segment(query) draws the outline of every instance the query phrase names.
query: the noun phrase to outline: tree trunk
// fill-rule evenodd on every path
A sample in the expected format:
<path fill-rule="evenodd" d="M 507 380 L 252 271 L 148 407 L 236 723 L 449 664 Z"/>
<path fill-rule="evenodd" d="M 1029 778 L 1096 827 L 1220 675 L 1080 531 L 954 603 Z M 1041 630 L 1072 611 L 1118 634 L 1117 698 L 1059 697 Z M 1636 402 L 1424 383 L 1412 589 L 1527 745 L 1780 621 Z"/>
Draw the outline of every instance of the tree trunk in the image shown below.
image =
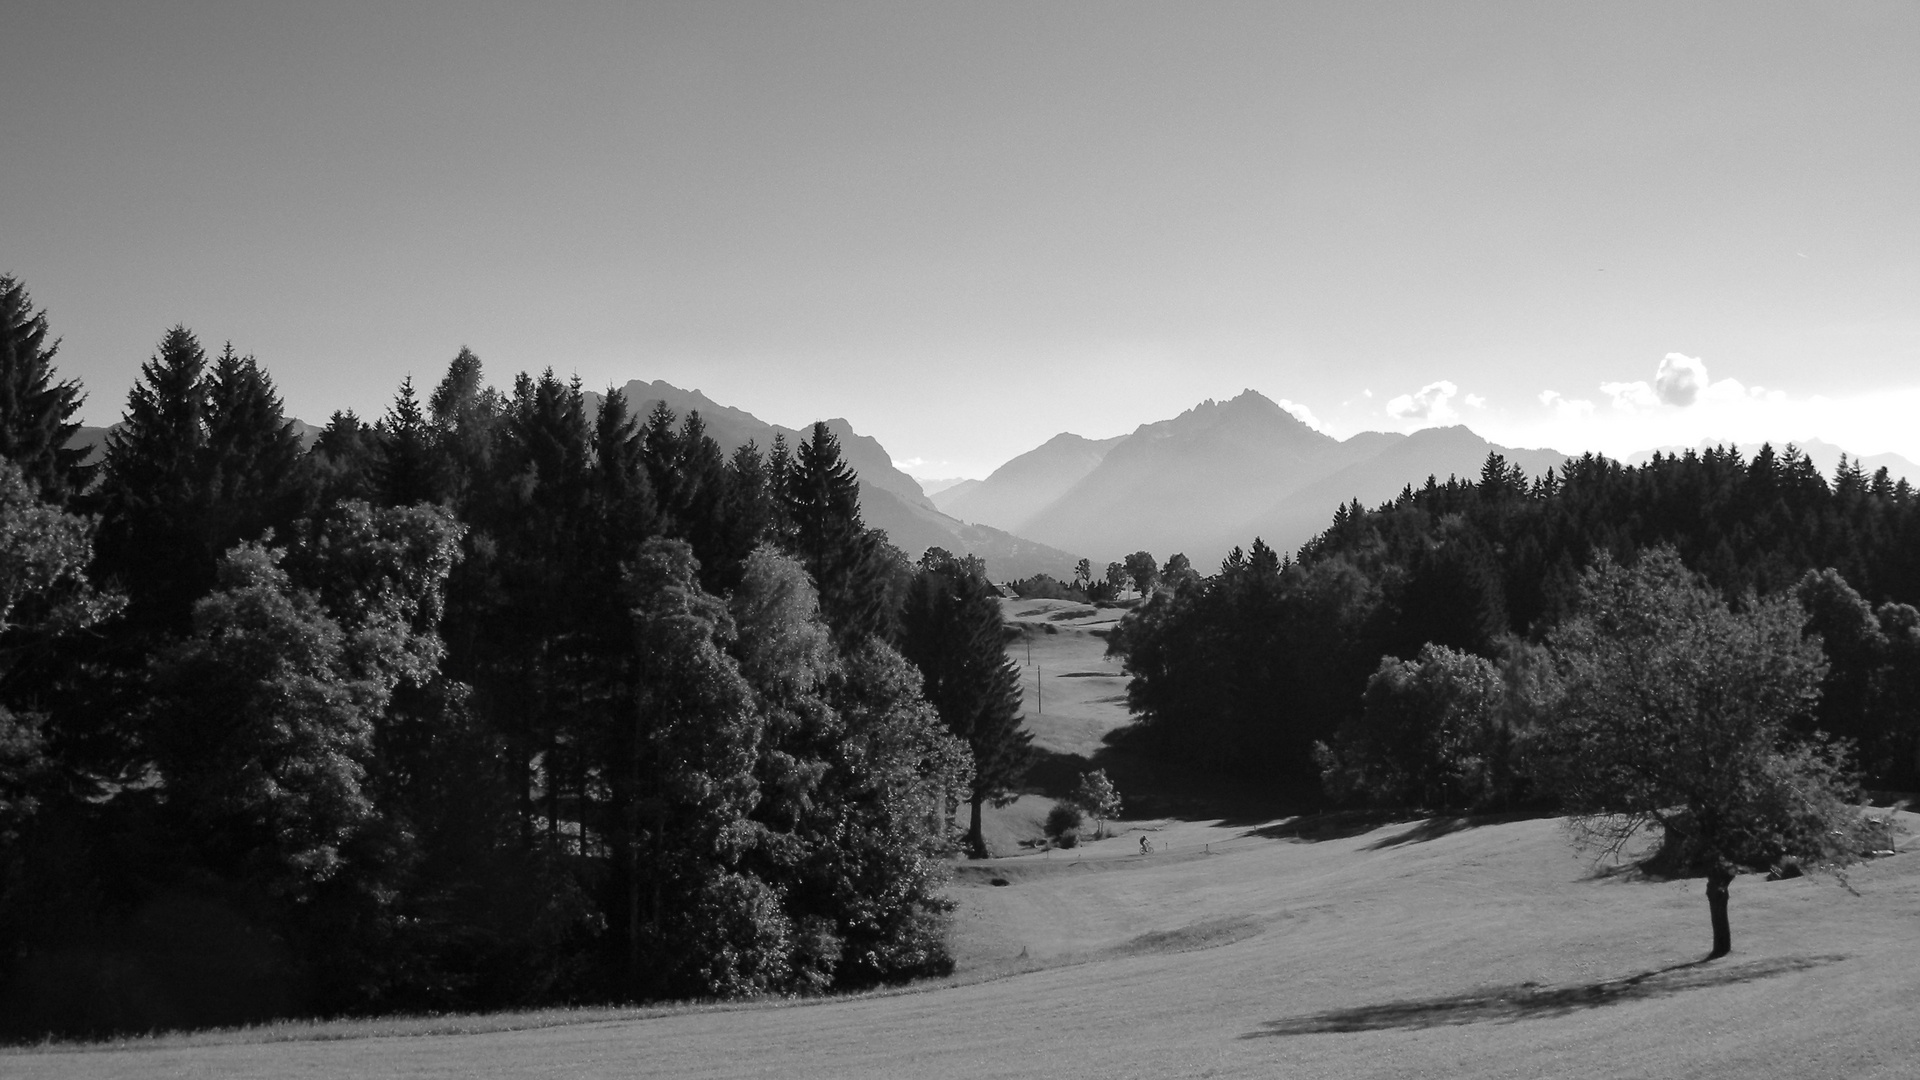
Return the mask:
<path fill-rule="evenodd" d="M 1730 925 L 1728 918 L 1728 903 L 1730 888 L 1734 875 L 1728 868 L 1716 865 L 1708 871 L 1706 894 L 1709 902 L 1714 944 L 1708 959 L 1718 958 L 1729 954 L 1731 947 Z"/>
<path fill-rule="evenodd" d="M 990 856 L 984 840 L 982 812 L 985 795 L 974 795 L 971 800 L 971 812 L 968 844 L 974 858 L 985 858 Z"/>

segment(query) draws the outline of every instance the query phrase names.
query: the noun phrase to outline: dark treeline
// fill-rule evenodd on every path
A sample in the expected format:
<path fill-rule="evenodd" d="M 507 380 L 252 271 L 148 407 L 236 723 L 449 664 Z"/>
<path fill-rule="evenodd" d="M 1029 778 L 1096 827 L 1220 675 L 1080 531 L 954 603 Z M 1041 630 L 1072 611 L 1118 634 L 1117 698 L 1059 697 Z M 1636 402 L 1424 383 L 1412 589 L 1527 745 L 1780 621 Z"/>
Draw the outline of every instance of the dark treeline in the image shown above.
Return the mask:
<path fill-rule="evenodd" d="M 1002 795 L 1024 761 L 1017 683 L 981 613 L 998 610 L 978 563 L 931 551 L 917 566 L 862 522 L 855 477 L 822 424 L 800 445 L 722 451 L 695 414 L 634 416 L 619 391 L 594 396 L 548 372 L 495 389 L 465 349 L 429 391 L 407 382 L 375 423 L 340 411 L 304 449 L 263 366 L 229 347 L 210 358 L 184 327 L 162 339 L 95 467 L 70 447 L 81 388 L 56 378 L 46 320 L 14 279 L 0 279 L 0 604 L 0 1015 L 12 1035 L 149 1028 L 313 1014 L 806 992 L 871 985 L 948 969 L 940 857 L 952 849 L 956 806 Z"/>
<path fill-rule="evenodd" d="M 1601 561 L 1631 565 L 1644 551 L 1667 548 L 1734 608 L 1752 608 L 1757 598 L 1791 594 L 1804 610 L 1806 634 L 1820 636 L 1827 667 L 1809 724 L 1847 742 L 1853 766 L 1871 783 L 1912 789 L 1920 777 L 1920 547 L 1920 493 L 1881 470 L 1871 477 L 1845 461 L 1830 482 L 1791 446 L 1781 455 L 1765 447 L 1749 461 L 1730 448 L 1656 458 L 1637 469 L 1589 454 L 1537 479 L 1491 455 L 1477 480 L 1429 481 L 1372 510 L 1350 503 L 1293 560 L 1255 540 L 1249 550 L 1235 550 L 1212 577 L 1171 580 L 1118 629 L 1111 644 L 1131 673 L 1130 703 L 1143 719 L 1142 737 L 1155 751 L 1260 778 L 1279 778 L 1299 792 L 1316 795 L 1323 775 L 1338 795 L 1365 743 L 1408 745 L 1433 733 L 1393 729 L 1392 711 L 1423 687 L 1444 687 L 1454 704 L 1489 681 L 1520 684 L 1539 663 L 1538 646 L 1576 611 L 1587 572 Z M 1510 784 L 1494 792 L 1375 783 L 1372 795 L 1431 805 L 1486 803 L 1519 795 Z"/>

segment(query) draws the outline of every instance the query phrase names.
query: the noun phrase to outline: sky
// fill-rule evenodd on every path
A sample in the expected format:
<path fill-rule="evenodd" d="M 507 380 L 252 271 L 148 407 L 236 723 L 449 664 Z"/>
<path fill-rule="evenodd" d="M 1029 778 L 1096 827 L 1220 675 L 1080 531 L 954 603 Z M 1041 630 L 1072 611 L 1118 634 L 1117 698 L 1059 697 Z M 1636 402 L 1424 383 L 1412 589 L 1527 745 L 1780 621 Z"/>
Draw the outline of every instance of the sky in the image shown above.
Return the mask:
<path fill-rule="evenodd" d="M 1920 7 L 1910 4 L 915 4 L 205 3 L 8 0 L 0 50 L 0 272 L 20 276 L 62 340 L 60 372 L 85 384 L 87 422 L 112 423 L 159 338 L 175 323 L 261 358 L 296 416 L 320 423 L 336 408 L 380 416 L 403 376 L 431 386 L 464 344 L 502 385 L 520 370 L 577 373 L 589 389 L 659 378 L 788 426 L 843 415 L 919 477 L 979 476 L 1063 430 L 1103 438 L 1251 387 L 1335 435 L 1462 422 L 1503 444 L 1624 455 L 1653 446 L 1821 438 L 1861 454 L 1920 450 Z"/>

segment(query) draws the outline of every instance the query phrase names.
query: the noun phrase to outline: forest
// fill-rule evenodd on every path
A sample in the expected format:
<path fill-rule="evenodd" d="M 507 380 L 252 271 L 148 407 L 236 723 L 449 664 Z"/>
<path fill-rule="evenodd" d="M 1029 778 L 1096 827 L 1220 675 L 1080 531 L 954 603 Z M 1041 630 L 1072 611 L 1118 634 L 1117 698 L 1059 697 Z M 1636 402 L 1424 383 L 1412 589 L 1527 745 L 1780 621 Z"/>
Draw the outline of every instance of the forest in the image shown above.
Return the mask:
<path fill-rule="evenodd" d="M 1765 446 L 1749 460 L 1728 448 L 1664 455 L 1636 468 L 1589 454 L 1535 478 L 1491 454 L 1477 478 L 1429 479 L 1376 509 L 1350 503 L 1294 558 L 1258 541 L 1233 552 L 1210 578 L 1170 569 L 1152 599 L 1121 624 L 1110 642 L 1132 676 L 1129 703 L 1142 720 L 1139 738 L 1156 753 L 1284 784 L 1306 799 L 1330 796 L 1433 809 L 1483 809 L 1555 800 L 1557 766 L 1538 737 L 1560 707 L 1540 700 L 1568 632 L 1597 603 L 1608 573 L 1653 558 L 1666 596 L 1758 620 L 1780 602 L 1790 603 L 1795 630 L 1817 654 L 1813 691 L 1789 710 L 1788 737 L 1829 741 L 1847 775 L 1882 790 L 1920 787 L 1920 502 L 1909 482 L 1844 461 L 1830 482 L 1791 446 L 1779 454 Z"/>
<path fill-rule="evenodd" d="M 634 416 L 619 391 L 595 395 L 547 370 L 496 389 L 464 348 L 428 390 L 403 381 L 385 414 L 369 423 L 343 410 L 304 448 L 264 366 L 229 346 L 211 355 L 185 326 L 164 334 L 96 463 L 72 444 L 83 388 L 58 376 L 49 322 L 17 279 L 0 278 L 0 546 L 6 590 L 0 634 L 0 1024 L 14 1037 L 228 1024 L 274 1017 L 823 992 L 895 982 L 948 969 L 943 858 L 967 839 L 956 813 L 1000 797 L 1024 764 L 1017 683 L 1002 650 L 997 599 L 979 563 L 933 549 L 913 561 L 862 522 L 855 478 L 823 424 L 799 443 L 723 453 L 695 413 Z"/>

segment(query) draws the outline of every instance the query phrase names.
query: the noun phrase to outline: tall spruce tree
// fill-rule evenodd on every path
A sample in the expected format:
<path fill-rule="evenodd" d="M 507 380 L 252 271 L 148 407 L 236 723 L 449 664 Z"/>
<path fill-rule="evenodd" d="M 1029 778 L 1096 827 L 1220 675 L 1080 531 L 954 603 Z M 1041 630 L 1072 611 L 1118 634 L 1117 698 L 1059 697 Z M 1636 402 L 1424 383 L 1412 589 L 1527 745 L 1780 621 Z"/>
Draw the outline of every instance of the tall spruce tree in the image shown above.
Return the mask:
<path fill-rule="evenodd" d="M 422 410 L 410 376 L 404 379 L 387 414 L 378 425 L 381 453 L 374 472 L 381 500 L 389 506 L 438 501 L 441 493 L 441 471 L 433 443 L 432 431 Z"/>
<path fill-rule="evenodd" d="M 814 580 L 823 613 L 844 651 L 868 636 L 884 633 L 887 627 L 886 581 L 881 538 L 865 528 L 861 515 L 857 473 L 842 459 L 839 443 L 825 423 L 815 422 L 806 441 L 800 445 L 784 475 L 785 516 L 791 531 L 792 549 Z M 774 476 L 782 471 L 776 460 Z"/>
<path fill-rule="evenodd" d="M 212 589 L 217 548 L 206 527 L 211 493 L 206 482 L 208 390 L 205 353 L 193 333 L 178 324 L 163 337 L 157 352 L 141 369 L 141 381 L 131 390 L 123 422 L 108 438 L 102 486 L 103 523 L 97 546 L 99 565 L 130 596 L 129 619 L 143 627 L 176 634 L 187 631 L 192 602 Z"/>
<path fill-rule="evenodd" d="M 207 478 L 210 500 L 223 520 L 214 525 L 219 542 L 253 537 L 269 526 L 285 531 L 301 509 L 300 468 L 302 449 L 292 421 L 284 417 L 283 404 L 270 377 L 252 356 L 238 357 L 229 342 L 207 376 Z"/>
<path fill-rule="evenodd" d="M 60 342 L 48 339 L 48 323 L 44 310 L 36 310 L 23 284 L 12 276 L 0 275 L 0 455 L 15 462 L 30 482 L 49 498 L 59 502 L 85 489 L 94 470 L 83 464 L 86 450 L 68 445 L 80 426 L 72 418 L 84 399 L 77 381 L 55 381 L 53 361 Z"/>
<path fill-rule="evenodd" d="M 1002 614 L 997 596 L 977 559 L 958 559 L 932 548 L 921 564 L 906 597 L 902 618 L 901 652 L 921 670 L 927 698 L 952 733 L 966 743 L 973 757 L 968 844 L 976 858 L 988 856 L 981 819 L 985 802 L 1008 802 L 1031 760 L 1031 733 L 1023 729 L 1019 672 L 1005 652 Z"/>

